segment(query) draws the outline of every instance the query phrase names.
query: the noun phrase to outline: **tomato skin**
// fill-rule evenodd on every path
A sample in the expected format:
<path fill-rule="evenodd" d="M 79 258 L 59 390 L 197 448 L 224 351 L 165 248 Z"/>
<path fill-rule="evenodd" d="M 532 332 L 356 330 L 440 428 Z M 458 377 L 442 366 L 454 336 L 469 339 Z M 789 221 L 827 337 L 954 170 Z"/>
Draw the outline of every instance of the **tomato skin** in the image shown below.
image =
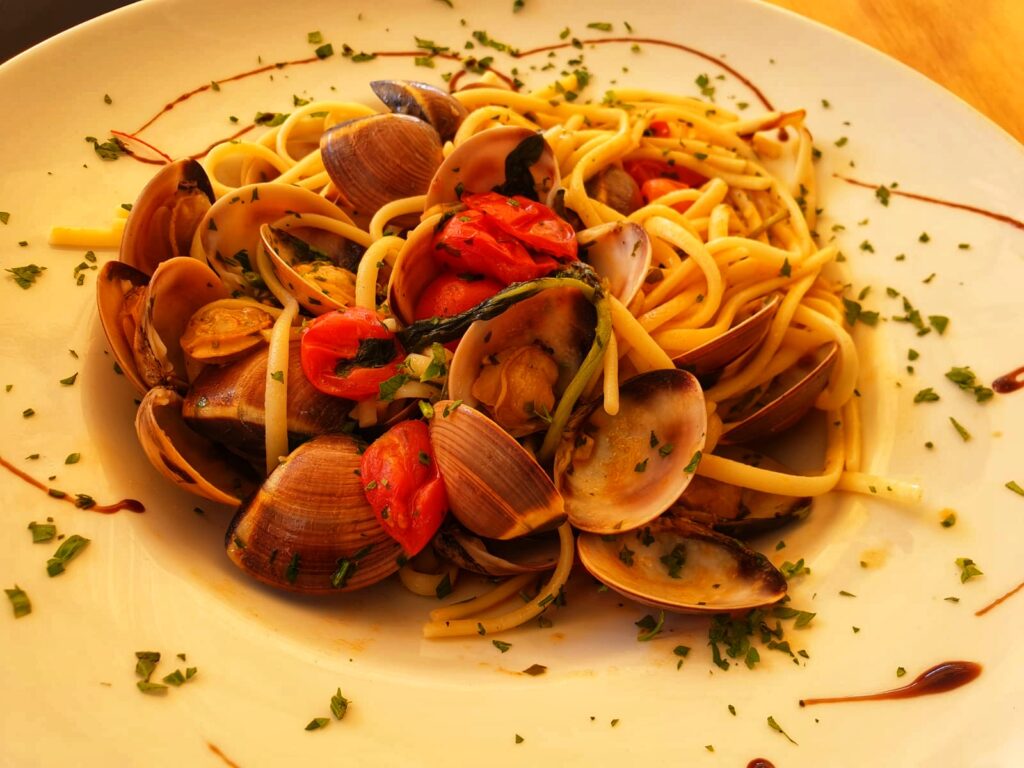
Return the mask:
<path fill-rule="evenodd" d="M 665 121 L 652 121 L 649 125 L 648 129 L 651 135 L 658 138 L 667 138 L 671 136 L 671 134 L 668 123 Z"/>
<path fill-rule="evenodd" d="M 405 351 L 395 337 L 372 310 L 354 306 L 319 316 L 307 325 L 302 334 L 300 355 L 303 372 L 312 385 L 322 393 L 354 400 L 361 400 L 379 394 L 379 384 L 397 374 L 399 365 L 405 357 Z M 382 353 L 371 360 L 359 360 L 359 352 L 374 347 Z M 349 370 L 339 373 L 338 367 L 350 360 L 353 364 Z M 393 354 L 382 354 L 393 349 Z"/>
<path fill-rule="evenodd" d="M 417 420 L 400 422 L 372 443 L 363 454 L 360 470 L 366 499 L 384 530 L 401 545 L 406 555 L 411 557 L 420 552 L 433 537 L 443 521 L 448 508 L 446 489 L 433 455 L 426 422 Z"/>
<path fill-rule="evenodd" d="M 505 286 L 515 282 L 539 278 L 557 269 L 559 262 L 575 260 L 577 251 L 575 233 L 571 226 L 547 207 L 523 197 L 510 197 L 495 193 L 464 196 L 462 200 L 466 208 L 450 218 L 434 239 L 433 252 L 436 258 L 456 273 L 477 274 L 492 278 Z"/>
<path fill-rule="evenodd" d="M 682 182 L 666 178 L 653 178 L 644 182 L 641 186 L 641 193 L 646 204 L 668 193 L 681 189 L 688 189 L 692 187 Z M 671 206 L 675 211 L 684 212 L 692 205 L 692 201 L 684 201 Z"/>
<path fill-rule="evenodd" d="M 450 317 L 472 308 L 494 295 L 505 286 L 489 277 L 475 280 L 468 280 L 451 272 L 444 272 L 427 285 L 416 304 L 413 315 L 416 320 L 434 317 Z"/>
<path fill-rule="evenodd" d="M 623 166 L 627 173 L 642 187 L 645 182 L 652 179 L 672 179 L 683 182 L 690 187 L 701 187 L 708 179 L 689 169 L 679 165 L 671 165 L 665 161 L 650 159 L 625 160 Z"/>

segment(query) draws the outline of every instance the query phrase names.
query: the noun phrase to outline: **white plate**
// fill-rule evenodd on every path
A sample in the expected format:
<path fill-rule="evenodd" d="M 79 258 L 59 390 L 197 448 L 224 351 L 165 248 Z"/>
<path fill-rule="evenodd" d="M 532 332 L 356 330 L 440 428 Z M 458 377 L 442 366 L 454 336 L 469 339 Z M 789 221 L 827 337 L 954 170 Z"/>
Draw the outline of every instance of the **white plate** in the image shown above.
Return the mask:
<path fill-rule="evenodd" d="M 599 0 L 580 10 L 536 0 L 514 15 L 511 0 L 483 8 L 462 0 L 347 3 L 183 0 L 140 3 L 64 34 L 0 67 L 0 209 L 12 214 L 0 230 L 2 267 L 36 262 L 49 269 L 30 291 L 0 279 L 0 385 L 0 455 L 55 486 L 108 500 L 138 496 L 149 511 L 103 517 L 51 500 L 5 473 L 0 478 L 0 584 L 25 588 L 34 604 L 29 618 L 0 617 L 0 664 L 3 680 L 0 761 L 10 765 L 219 765 L 212 744 L 241 766 L 280 764 L 675 764 L 740 765 L 761 756 L 780 766 L 866 764 L 1008 766 L 1024 761 L 1024 730 L 1019 700 L 1024 651 L 1017 635 L 1024 596 L 979 619 L 972 612 L 1023 579 L 1024 500 L 1003 486 L 1024 479 L 1024 391 L 980 406 L 942 377 L 952 365 L 971 365 L 985 382 L 1024 363 L 1021 343 L 1024 232 L 991 219 L 894 196 L 884 208 L 871 192 L 831 179 L 835 171 L 1024 218 L 1024 156 L 1015 141 L 928 80 L 854 42 L 772 8 L 746 2 L 656 3 L 642 12 Z M 638 644 L 633 623 L 647 612 L 579 581 L 549 630 L 526 629 L 503 636 L 513 647 L 503 655 L 486 639 L 424 641 L 417 628 L 431 605 L 387 587 L 327 601 L 287 597 L 246 581 L 221 554 L 226 509 L 193 514 L 194 500 L 174 492 L 147 466 L 134 440 L 132 392 L 113 372 L 93 310 L 94 272 L 77 288 L 71 275 L 83 253 L 44 245 L 51 224 L 104 224 L 119 203 L 131 201 L 152 169 L 129 161 L 102 162 L 82 137 L 135 128 L 178 94 L 263 63 L 310 56 L 306 32 L 319 29 L 336 50 L 411 50 L 415 35 L 460 49 L 473 29 L 523 48 L 556 43 L 567 25 L 578 38 L 602 37 L 586 23 L 610 21 L 621 35 L 625 16 L 638 35 L 673 40 L 722 56 L 783 108 L 805 108 L 824 156 L 818 165 L 826 214 L 820 232 L 840 222 L 856 290 L 871 284 L 865 308 L 903 314 L 885 286 L 905 292 L 924 313 L 951 316 L 950 330 L 918 339 L 907 325 L 886 321 L 863 335 L 865 417 L 872 467 L 925 485 L 925 501 L 913 510 L 840 495 L 821 502 L 806 526 L 783 533 L 787 546 L 773 560 L 805 558 L 813 572 L 793 586 L 793 604 L 818 613 L 810 628 L 786 633 L 810 660 L 764 651 L 759 668 L 720 671 L 709 661 L 706 621 L 671 616 L 656 640 Z M 228 116 L 289 110 L 293 95 L 372 99 L 365 82 L 387 76 L 438 78 L 443 70 L 416 69 L 408 58 L 356 64 L 337 56 L 322 62 L 287 68 L 204 92 L 171 111 L 143 135 L 172 155 L 187 154 L 232 131 Z M 617 82 L 695 94 L 697 74 L 708 73 L 722 103 L 756 102 L 749 90 L 710 61 L 655 45 L 614 44 L 583 50 L 597 97 Z M 956 692 L 914 700 L 800 709 L 800 697 L 878 691 L 905 682 L 937 661 L 981 661 L 983 676 Z M 43 566 L 54 544 L 31 544 L 26 524 L 47 517 L 93 542 L 62 576 L 48 579 Z M 162 699 L 138 693 L 133 670 L 135 650 L 163 651 L 159 675 L 172 671 L 183 651 L 199 677 Z M 303 731 L 339 687 L 353 702 L 347 718 L 319 733 Z M 480 47 L 533 84 L 545 83 L 543 54 L 520 62 Z M 973 557 L 985 575 L 961 585 L 955 558 Z M 913 393 L 930 385 L 942 396 L 938 403 L 912 405 Z M 679 671 L 671 649 L 680 643 L 694 648 Z M 964 444 L 947 420 L 954 415 L 974 436 Z M 540 678 L 511 674 L 535 663 L 549 667 Z M 954 528 L 940 527 L 940 508 L 958 512 Z M 913 376 L 904 371 L 910 346 L 921 352 Z M 793 745 L 766 724 L 770 715 L 800 744 Z M 77 370 L 73 387 L 58 383 Z"/>

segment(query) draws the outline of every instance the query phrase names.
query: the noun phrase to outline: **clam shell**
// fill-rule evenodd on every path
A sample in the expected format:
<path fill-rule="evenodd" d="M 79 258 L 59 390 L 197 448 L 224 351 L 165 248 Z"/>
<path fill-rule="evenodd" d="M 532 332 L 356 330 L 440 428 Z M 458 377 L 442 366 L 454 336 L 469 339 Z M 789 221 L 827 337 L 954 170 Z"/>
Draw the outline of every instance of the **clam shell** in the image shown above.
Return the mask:
<path fill-rule="evenodd" d="M 188 255 L 194 234 L 215 198 L 210 181 L 203 167 L 194 159 L 182 159 L 164 166 L 143 189 L 133 205 L 122 236 L 119 260 L 148 275 L 152 274 L 160 263 L 174 257 Z"/>
<path fill-rule="evenodd" d="M 404 244 L 400 249 L 390 276 L 388 285 L 389 307 L 396 317 L 405 325 L 411 324 L 415 319 L 415 311 L 416 305 L 425 288 L 439 275 L 443 268 L 433 256 L 432 242 L 435 234 L 435 227 L 425 221 L 409 233 Z"/>
<path fill-rule="evenodd" d="M 723 533 L 741 538 L 762 534 L 779 528 L 789 523 L 807 517 L 811 512 L 812 498 L 767 493 L 732 485 L 696 475 L 671 510 L 674 515 L 684 517 Z M 721 446 L 715 451 L 717 455 L 774 471 L 791 472 L 786 466 L 761 453 L 733 446 Z"/>
<path fill-rule="evenodd" d="M 433 540 L 434 549 L 446 559 L 467 570 L 489 576 L 505 576 L 546 571 L 554 568 L 558 561 L 560 549 L 558 536 L 550 533 L 531 536 L 525 536 L 507 541 L 485 540 L 473 535 L 457 524 L 447 524 L 438 531 Z"/>
<path fill-rule="evenodd" d="M 757 346 L 767 334 L 782 299 L 778 294 L 773 294 L 766 298 L 752 302 L 739 313 L 738 320 L 724 333 L 714 339 L 673 358 L 673 362 L 680 368 L 687 370 L 702 378 L 716 373 Z"/>
<path fill-rule="evenodd" d="M 262 333 L 272 327 L 275 318 L 260 305 L 253 303 L 243 306 L 224 306 L 220 303 L 206 305 L 193 314 L 181 339 L 181 345 L 187 357 L 204 364 L 223 365 L 241 358 L 258 346 L 265 343 Z"/>
<path fill-rule="evenodd" d="M 149 389 L 138 370 L 132 348 L 145 290 L 150 278 L 140 270 L 118 261 L 109 261 L 102 266 L 97 276 L 97 310 L 101 325 L 117 365 L 138 393 L 143 394 Z"/>
<path fill-rule="evenodd" d="M 652 248 L 649 236 L 641 225 L 632 222 L 611 222 L 584 230 L 577 234 L 577 240 L 581 249 L 580 259 L 591 266 L 608 284 L 608 291 L 625 305 L 629 304 L 644 283 L 652 262 Z"/>
<path fill-rule="evenodd" d="M 135 424 L 139 442 L 151 464 L 165 477 L 188 492 L 227 505 L 236 506 L 256 485 L 254 474 L 243 462 L 236 460 L 209 440 L 190 429 L 181 416 L 182 397 L 169 388 L 157 387 L 150 390 L 143 399 L 137 412 Z"/>
<path fill-rule="evenodd" d="M 354 590 L 380 581 L 398 570 L 401 547 L 385 533 L 364 497 L 360 477 L 360 446 L 354 439 L 343 435 L 323 435 L 301 445 L 271 474 L 257 492 L 239 509 L 224 538 L 229 558 L 246 573 L 267 584 L 290 591 L 317 594 Z"/>
<path fill-rule="evenodd" d="M 211 439 L 228 445 L 247 455 L 259 457 L 264 451 L 266 372 L 269 349 L 265 346 L 229 365 L 205 368 L 192 384 L 183 402 L 182 414 L 192 427 Z M 287 402 L 288 434 L 293 445 L 311 436 L 342 431 L 349 422 L 348 414 L 353 406 L 352 402 L 323 394 L 312 386 L 302 371 L 300 355 L 301 342 L 294 340 L 289 343 Z"/>
<path fill-rule="evenodd" d="M 255 276 L 256 250 L 260 243 L 260 225 L 277 222 L 285 217 L 306 214 L 319 214 L 348 223 L 349 219 L 336 205 L 309 190 L 291 185 L 272 183 L 262 183 L 241 187 L 232 194 L 220 198 L 207 212 L 196 233 L 192 246 L 191 255 L 208 263 L 231 293 L 258 297 L 262 290 L 247 276 Z"/>
<path fill-rule="evenodd" d="M 462 103 L 437 87 L 422 82 L 398 80 L 379 80 L 370 82 L 371 89 L 392 113 L 409 115 L 429 123 L 437 132 L 442 142 L 452 141 L 460 124 L 468 113 Z"/>
<path fill-rule="evenodd" d="M 556 453 L 554 468 L 555 485 L 563 497 L 569 520 L 577 529 L 604 534 L 612 534 L 643 526 L 666 510 L 682 494 L 693 475 L 697 453 L 704 448 L 707 425 L 706 410 L 700 385 L 691 374 L 675 369 L 651 371 L 632 378 L 619 385 L 620 407 L 616 416 L 609 416 L 597 401 L 573 416 L 573 429 L 561 442 Z"/>
<path fill-rule="evenodd" d="M 555 404 L 591 348 L 596 320 L 596 314 L 592 304 L 575 288 L 560 288 L 545 291 L 514 305 L 492 320 L 474 322 L 464 335 L 450 363 L 447 385 L 450 398 L 490 412 L 491 406 L 480 404 L 474 393 L 474 385 L 485 370 L 492 369 L 498 355 L 513 349 L 534 348 L 541 350 L 556 363 L 558 377 L 552 389 Z M 514 425 L 501 419 L 501 411 L 488 414 L 514 436 L 519 437 L 545 428 L 547 423 L 542 416 L 527 419 L 519 418 Z M 522 377 L 516 378 L 514 369 L 508 368 L 502 373 L 501 402 L 509 402 L 508 410 L 513 416 L 516 412 L 517 389 L 523 385 Z M 547 406 L 549 413 L 553 412 L 553 404 Z"/>
<path fill-rule="evenodd" d="M 304 309 L 315 316 L 354 305 L 355 284 L 359 258 L 331 257 L 322 251 L 318 255 L 316 261 L 307 261 L 305 265 L 311 268 L 305 275 L 299 271 L 302 267 L 304 255 L 297 243 L 307 243 L 298 234 L 264 224 L 260 229 L 260 236 L 275 275 Z M 320 255 L 329 257 L 321 260 Z"/>
<path fill-rule="evenodd" d="M 620 166 L 614 164 L 606 167 L 586 181 L 585 186 L 588 195 L 627 217 L 645 204 L 638 183 Z"/>
<path fill-rule="evenodd" d="M 181 339 L 193 314 L 208 303 L 228 297 L 228 292 L 213 271 L 203 263 L 188 257 L 175 257 L 160 264 L 148 283 L 133 345 L 136 364 L 141 378 L 148 386 L 167 385 L 183 391 L 187 388 L 189 375 Z"/>
<path fill-rule="evenodd" d="M 443 159 L 441 142 L 436 130 L 428 122 L 403 114 L 379 114 L 346 121 L 336 125 L 322 135 L 320 147 L 325 169 L 347 203 L 346 207 L 357 220 L 367 220 L 382 206 L 397 199 L 424 194 Z"/>
<path fill-rule="evenodd" d="M 580 561 L 591 574 L 608 587 L 633 600 L 662 609 L 682 613 L 722 613 L 747 610 L 774 604 L 787 593 L 787 581 L 764 555 L 749 549 L 736 540 L 684 519 L 671 519 L 666 517 L 654 522 L 649 528 L 635 533 L 605 536 L 585 532 L 578 537 L 577 545 Z"/>
<path fill-rule="evenodd" d="M 499 426 L 474 408 L 451 401 L 442 401 L 434 404 L 434 415 L 429 424 L 431 444 L 448 493 L 450 510 L 460 523 L 477 535 L 494 539 L 510 539 L 533 532 L 555 528 L 566 519 L 563 503 L 551 480 L 533 457 Z"/>
<path fill-rule="evenodd" d="M 430 182 L 426 204 L 427 209 L 439 204 L 455 204 L 465 194 L 490 192 L 506 182 L 506 159 L 526 140 L 538 136 L 535 132 L 523 127 L 498 126 L 476 134 L 455 148 L 437 170 Z M 529 169 L 534 181 L 534 190 L 539 201 L 548 202 L 559 185 L 560 175 L 554 152 L 544 140 L 540 157 Z"/>
<path fill-rule="evenodd" d="M 725 424 L 720 440 L 721 444 L 737 444 L 768 437 L 781 433 L 799 421 L 811 408 L 818 395 L 827 387 L 830 374 L 838 359 L 839 350 L 837 343 L 831 342 L 820 348 L 814 356 L 799 362 L 778 376 L 759 400 L 755 410 L 747 415 Z M 725 407 L 722 419 L 735 418 Z"/>

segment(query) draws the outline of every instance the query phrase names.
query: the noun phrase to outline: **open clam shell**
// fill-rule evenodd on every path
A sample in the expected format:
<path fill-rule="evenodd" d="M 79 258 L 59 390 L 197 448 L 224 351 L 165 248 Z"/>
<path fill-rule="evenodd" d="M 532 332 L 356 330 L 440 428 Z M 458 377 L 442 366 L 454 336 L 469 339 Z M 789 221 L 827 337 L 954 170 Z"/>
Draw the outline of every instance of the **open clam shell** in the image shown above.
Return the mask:
<path fill-rule="evenodd" d="M 461 340 L 450 365 L 447 383 L 449 397 L 483 409 L 513 436 L 520 437 L 545 428 L 558 400 L 585 357 L 592 344 L 596 319 L 595 307 L 575 288 L 560 288 L 544 291 L 515 305 L 491 320 L 473 323 Z"/>
<path fill-rule="evenodd" d="M 643 206 L 644 202 L 639 185 L 620 165 L 612 164 L 604 168 L 597 174 L 588 179 L 585 185 L 588 195 L 622 214 L 626 217 Z"/>
<path fill-rule="evenodd" d="M 100 269 L 97 279 L 97 310 L 101 325 L 117 365 L 138 393 L 144 394 L 148 388 L 138 371 L 133 350 L 133 344 L 149 278 L 145 273 L 119 261 L 109 261 Z"/>
<path fill-rule="evenodd" d="M 427 209 L 439 204 L 456 204 L 464 194 L 489 192 L 507 183 L 510 174 L 532 188 L 534 198 L 547 204 L 560 183 L 560 174 L 553 150 L 540 135 L 523 127 L 499 126 L 486 130 L 471 137 L 454 149 L 437 170 L 430 183 L 426 204 Z"/>
<path fill-rule="evenodd" d="M 721 409 L 724 426 L 720 441 L 724 444 L 737 444 L 768 437 L 781 433 L 801 419 L 811 408 L 818 395 L 827 387 L 830 374 L 838 359 L 839 353 L 838 344 L 831 342 L 819 348 L 814 354 L 799 361 L 774 379 L 762 394 L 751 404 L 744 404 L 723 402 Z"/>
<path fill-rule="evenodd" d="M 260 242 L 260 225 L 277 222 L 285 217 L 306 214 L 319 214 L 348 223 L 349 219 L 336 205 L 317 194 L 297 186 L 274 183 L 262 183 L 245 186 L 221 198 L 208 210 L 193 239 L 191 255 L 208 263 L 232 293 L 253 296 L 260 295 L 262 282 L 255 270 L 255 254 Z"/>
<path fill-rule="evenodd" d="M 392 113 L 407 115 L 420 119 L 431 125 L 437 132 L 442 142 L 452 140 L 460 124 L 468 113 L 462 103 L 437 87 L 422 82 L 398 80 L 377 80 L 370 83 L 371 89 Z"/>
<path fill-rule="evenodd" d="M 321 248 L 316 248 L 302 228 L 289 230 L 265 224 L 260 227 L 260 236 L 274 274 L 307 312 L 317 315 L 354 305 L 356 274 L 362 249 L 358 246 L 346 248 L 346 241 L 340 238 L 333 238 L 334 242 L 322 236 L 318 238 Z"/>
<path fill-rule="evenodd" d="M 388 301 L 390 309 L 401 322 L 406 325 L 410 324 L 416 319 L 415 314 L 417 303 L 426 288 L 442 271 L 444 267 L 434 258 L 432 245 L 435 232 L 435 227 L 423 222 L 409 233 L 404 244 L 399 252 L 389 278 L 388 289 Z"/>
<path fill-rule="evenodd" d="M 506 541 L 480 539 L 457 524 L 445 524 L 432 539 L 435 550 L 448 560 L 467 570 L 489 576 L 505 576 L 546 571 L 554 568 L 558 561 L 560 549 L 558 536 L 552 533 L 521 537 Z"/>
<path fill-rule="evenodd" d="M 152 465 L 165 477 L 188 492 L 227 505 L 236 506 L 257 484 L 251 468 L 218 447 L 211 441 L 189 428 L 181 416 L 182 398 L 170 388 L 157 387 L 150 390 L 143 399 L 137 412 L 135 424 L 139 442 Z"/>
<path fill-rule="evenodd" d="M 119 260 L 149 275 L 153 274 L 159 264 L 173 257 L 188 255 L 194 234 L 214 199 L 211 183 L 203 167 L 194 159 L 182 159 L 162 167 L 141 192 L 133 205 L 122 236 Z"/>
<path fill-rule="evenodd" d="M 573 416 L 573 429 L 561 442 L 555 456 L 554 475 L 556 487 L 564 499 L 569 520 L 577 529 L 603 534 L 613 534 L 642 526 L 657 517 L 678 499 L 690 482 L 706 438 L 707 420 L 703 394 L 697 380 L 687 372 L 672 369 L 651 371 L 629 379 L 619 387 L 620 409 L 614 417 L 606 413 L 598 401 Z"/>
<path fill-rule="evenodd" d="M 443 159 L 441 141 L 436 130 L 427 122 L 405 114 L 384 113 L 350 120 L 335 125 L 322 136 L 320 147 L 325 169 L 344 199 L 346 208 L 355 219 L 368 221 L 382 206 L 397 199 L 424 194 Z"/>
<path fill-rule="evenodd" d="M 228 297 L 228 291 L 209 267 L 190 257 L 176 257 L 160 263 L 147 285 L 133 344 L 133 348 L 137 369 L 142 380 L 149 386 L 168 385 L 183 392 L 188 387 L 189 370 L 181 341 L 190 319 L 197 310 L 214 301 Z"/>
<path fill-rule="evenodd" d="M 266 374 L 269 349 L 264 346 L 244 358 L 229 365 L 205 368 L 192 384 L 183 402 L 182 414 L 192 427 L 211 439 L 228 445 L 244 454 L 259 457 L 264 451 Z M 321 393 L 312 386 L 302 371 L 300 356 L 300 341 L 294 340 L 289 344 L 288 367 L 287 408 L 288 432 L 292 446 L 315 435 L 342 431 L 349 422 L 348 414 L 353 406 L 352 402 Z"/>
<path fill-rule="evenodd" d="M 636 533 L 605 536 L 585 532 L 578 537 L 577 545 L 580 561 L 592 575 L 608 587 L 633 600 L 665 610 L 684 613 L 721 613 L 747 610 L 774 604 L 787 593 L 787 581 L 764 555 L 749 549 L 736 540 L 684 519 L 665 517 Z"/>
<path fill-rule="evenodd" d="M 700 378 L 716 373 L 757 346 L 767 334 L 781 301 L 780 294 L 773 294 L 763 299 L 759 299 L 743 308 L 739 313 L 730 329 L 714 339 L 677 356 L 672 360 L 678 367 L 690 371 Z"/>
<path fill-rule="evenodd" d="M 768 493 L 732 485 L 696 475 L 671 510 L 672 514 L 686 518 L 726 534 L 741 538 L 763 534 L 810 515 L 812 498 Z M 720 446 L 715 454 L 747 464 L 778 472 L 790 472 L 788 467 L 766 455 L 736 446 Z"/>
<path fill-rule="evenodd" d="M 649 236 L 643 227 L 633 222 L 611 222 L 584 230 L 577 234 L 577 240 L 581 249 L 580 259 L 590 265 L 607 282 L 610 293 L 626 306 L 630 303 L 646 279 L 652 260 L 652 248 Z"/>
<path fill-rule="evenodd" d="M 493 539 L 508 539 L 558 527 L 565 519 L 564 505 L 551 480 L 534 458 L 503 429 L 477 410 L 454 401 L 442 401 L 434 405 L 434 415 L 429 424 L 431 445 L 448 493 L 450 511 L 462 525 L 477 535 Z"/>
<path fill-rule="evenodd" d="M 364 497 L 358 472 L 361 464 L 360 445 L 345 435 L 322 435 L 300 446 L 271 474 L 257 492 L 239 509 L 225 536 L 228 557 L 246 573 L 267 584 L 290 591 L 319 594 L 354 590 L 378 582 L 398 570 L 401 546 L 385 533 Z"/>

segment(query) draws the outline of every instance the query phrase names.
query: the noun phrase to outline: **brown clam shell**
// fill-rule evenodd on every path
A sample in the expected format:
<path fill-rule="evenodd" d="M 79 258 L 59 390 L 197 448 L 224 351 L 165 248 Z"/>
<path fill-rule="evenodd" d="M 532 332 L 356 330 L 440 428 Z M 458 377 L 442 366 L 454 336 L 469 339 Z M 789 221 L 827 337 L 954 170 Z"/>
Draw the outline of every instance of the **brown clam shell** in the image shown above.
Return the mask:
<path fill-rule="evenodd" d="M 215 199 L 210 181 L 203 167 L 195 159 L 182 159 L 164 166 L 143 189 L 133 205 L 122 236 L 119 260 L 151 276 L 159 264 L 171 258 L 189 254 L 193 237 L 201 221 Z"/>
<path fill-rule="evenodd" d="M 151 464 L 165 477 L 188 492 L 220 503 L 235 506 L 255 487 L 257 481 L 252 469 L 188 427 L 181 415 L 182 398 L 170 388 L 156 386 L 145 395 L 138 409 L 135 424 L 139 442 Z"/>
<path fill-rule="evenodd" d="M 786 595 L 787 579 L 761 554 L 749 549 L 738 541 L 686 519 L 663 516 L 641 531 L 613 536 L 584 533 L 577 538 L 577 548 L 581 562 L 592 575 L 610 588 L 635 601 L 673 612 L 701 614 L 743 611 L 773 604 Z"/>
<path fill-rule="evenodd" d="M 429 424 L 432 449 L 447 490 L 450 510 L 460 523 L 477 535 L 494 539 L 510 539 L 537 531 L 553 529 L 565 520 L 564 505 L 550 478 L 531 455 L 500 427 L 477 410 L 454 401 L 442 401 L 434 404 L 434 415 Z"/>
<path fill-rule="evenodd" d="M 465 107 L 456 99 L 437 87 L 422 82 L 399 80 L 377 80 L 370 83 L 371 89 L 392 113 L 408 115 L 429 123 L 437 132 L 442 142 L 452 140 L 462 121 L 468 113 Z"/>
<path fill-rule="evenodd" d="M 257 492 L 239 510 L 224 536 L 228 557 L 244 572 L 269 585 L 294 592 L 321 594 L 354 590 L 379 582 L 399 569 L 400 545 L 385 533 L 364 497 L 359 472 L 361 461 L 360 444 L 346 435 L 323 435 L 303 444 L 274 470 Z"/>
<path fill-rule="evenodd" d="M 456 523 L 448 523 L 439 530 L 432 542 L 435 550 L 446 559 L 467 570 L 489 576 L 505 576 L 546 571 L 554 568 L 558 562 L 560 547 L 557 535 L 550 533 L 521 537 L 506 541 L 478 538 Z"/>
<path fill-rule="evenodd" d="M 345 200 L 352 216 L 360 220 L 367 220 L 385 204 L 401 198 L 424 194 L 443 159 L 440 139 L 436 130 L 424 121 L 403 114 L 380 114 L 342 122 L 328 130 L 321 138 L 321 154 L 325 169 Z"/>
<path fill-rule="evenodd" d="M 754 411 L 724 425 L 720 440 L 722 444 L 736 444 L 773 436 L 786 430 L 798 421 L 811 409 L 816 398 L 827 387 L 830 374 L 838 359 L 838 345 L 832 342 L 822 346 L 815 355 L 804 361 L 800 361 L 777 377 L 760 400 Z M 722 419 L 732 418 L 727 409 Z"/>
<path fill-rule="evenodd" d="M 117 365 L 138 393 L 143 394 L 149 389 L 139 373 L 132 348 L 145 290 L 150 278 L 140 270 L 118 261 L 109 261 L 102 266 L 97 277 L 97 309 L 100 322 Z"/>
<path fill-rule="evenodd" d="M 734 323 L 727 331 L 714 339 L 677 356 L 672 360 L 678 367 L 689 371 L 700 377 L 704 377 L 719 371 L 758 345 L 767 334 L 781 301 L 779 294 L 773 294 L 763 300 L 757 300 L 740 312 L 739 321 Z"/>

